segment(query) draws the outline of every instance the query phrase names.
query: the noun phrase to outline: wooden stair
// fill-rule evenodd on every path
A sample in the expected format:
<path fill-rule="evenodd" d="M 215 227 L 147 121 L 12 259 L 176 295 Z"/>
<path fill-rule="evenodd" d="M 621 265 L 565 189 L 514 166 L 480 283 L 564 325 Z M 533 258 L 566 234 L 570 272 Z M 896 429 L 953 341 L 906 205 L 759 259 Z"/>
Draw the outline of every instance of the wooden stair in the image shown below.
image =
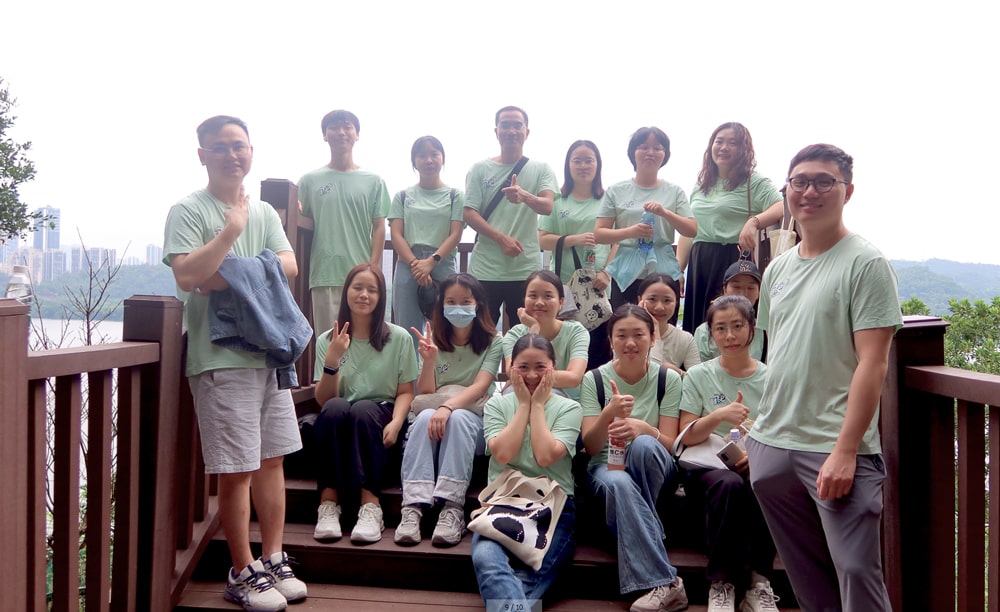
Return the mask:
<path fill-rule="evenodd" d="M 471 535 L 453 548 L 432 547 L 429 537 L 436 519 L 434 512 L 426 512 L 421 526 L 426 539 L 418 546 L 402 547 L 393 543 L 394 527 L 399 521 L 401 491 L 399 487 L 385 489 L 380 496 L 387 527 L 380 542 L 359 547 L 348 540 L 354 517 L 343 517 L 344 538 L 336 542 L 317 542 L 312 536 L 319 499 L 314 480 L 287 479 L 285 550 L 296 562 L 295 573 L 309 585 L 309 599 L 289 607 L 290 611 L 323 610 L 379 611 L 402 608 L 418 611 L 439 609 L 451 612 L 484 609 L 471 563 Z M 578 499 L 577 549 L 571 564 L 563 571 L 544 601 L 546 611 L 625 610 L 639 594 L 619 595 L 617 565 L 609 534 L 598 535 L 603 526 L 592 526 L 593 512 L 580 507 L 587 502 Z M 224 572 L 231 564 L 222 531 L 218 532 L 207 547 L 174 612 L 240 610 L 222 598 Z M 668 539 L 669 558 L 683 579 L 694 611 L 705 610 L 708 585 L 703 574 L 707 559 L 704 554 Z M 783 604 L 795 603 L 780 563 L 773 585 Z M 260 534 L 257 524 L 252 522 L 250 535 L 254 554 L 260 554 Z M 467 510 L 477 507 L 476 491 L 470 491 Z M 781 610 L 793 610 L 784 604 Z"/>

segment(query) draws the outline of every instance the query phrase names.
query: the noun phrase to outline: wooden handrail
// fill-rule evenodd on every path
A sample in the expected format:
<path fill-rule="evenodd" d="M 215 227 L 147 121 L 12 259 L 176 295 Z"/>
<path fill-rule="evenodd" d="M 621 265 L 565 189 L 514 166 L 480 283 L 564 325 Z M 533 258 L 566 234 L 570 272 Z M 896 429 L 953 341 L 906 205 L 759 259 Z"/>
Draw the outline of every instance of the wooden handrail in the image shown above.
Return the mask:
<path fill-rule="evenodd" d="M 944 366 L 908 366 L 904 372 L 904 385 L 912 389 L 936 395 L 949 397 L 964 401 L 1000 407 L 1000 376 Z"/>

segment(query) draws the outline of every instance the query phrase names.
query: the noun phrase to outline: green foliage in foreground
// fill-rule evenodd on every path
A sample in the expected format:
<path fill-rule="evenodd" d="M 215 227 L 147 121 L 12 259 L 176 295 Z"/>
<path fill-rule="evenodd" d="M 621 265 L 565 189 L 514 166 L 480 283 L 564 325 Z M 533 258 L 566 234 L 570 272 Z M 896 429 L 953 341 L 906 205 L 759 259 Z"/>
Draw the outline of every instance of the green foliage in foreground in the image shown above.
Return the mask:
<path fill-rule="evenodd" d="M 976 299 L 973 303 L 966 299 L 959 300 L 951 299 L 949 305 L 952 314 L 942 317 L 951 324 L 945 335 L 945 361 L 948 366 L 986 373 L 1000 374 L 1000 296 L 993 298 L 991 302 Z"/>
<path fill-rule="evenodd" d="M 930 315 L 931 311 L 923 301 L 915 296 L 911 296 L 909 300 L 901 303 L 902 315 Z"/>
<path fill-rule="evenodd" d="M 31 142 L 17 143 L 7 135 L 8 128 L 13 127 L 16 117 L 11 114 L 17 100 L 10 96 L 8 89 L 0 77 L 0 242 L 12 237 L 24 238 L 41 216 L 39 213 L 28 213 L 26 204 L 19 199 L 19 186 L 36 178 L 34 164 L 24 155 L 31 149 Z"/>

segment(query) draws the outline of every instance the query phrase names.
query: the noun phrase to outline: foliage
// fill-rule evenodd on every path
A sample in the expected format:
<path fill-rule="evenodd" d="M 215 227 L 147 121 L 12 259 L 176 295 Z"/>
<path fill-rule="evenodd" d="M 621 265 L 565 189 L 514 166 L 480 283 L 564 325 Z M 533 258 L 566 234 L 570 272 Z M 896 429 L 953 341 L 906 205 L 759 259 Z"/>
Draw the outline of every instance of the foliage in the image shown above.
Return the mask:
<path fill-rule="evenodd" d="M 16 99 L 10 96 L 8 89 L 0 77 L 0 243 L 12 237 L 25 238 L 27 231 L 32 230 L 38 220 L 50 220 L 39 213 L 28 213 L 26 204 L 20 201 L 18 189 L 20 185 L 35 179 L 35 166 L 24 154 L 31 149 L 31 142 L 17 143 L 7 135 L 7 130 L 13 126 L 16 118 L 11 113 L 16 103 Z"/>
<path fill-rule="evenodd" d="M 976 299 L 973 303 L 966 299 L 950 301 L 951 314 L 943 317 L 951 324 L 945 336 L 945 365 L 986 373 L 1000 374 L 1000 296 L 993 298 L 991 302 Z"/>
<path fill-rule="evenodd" d="M 924 302 L 915 296 L 911 296 L 910 299 L 900 304 L 903 315 L 929 315 L 931 314 L 930 310 Z"/>

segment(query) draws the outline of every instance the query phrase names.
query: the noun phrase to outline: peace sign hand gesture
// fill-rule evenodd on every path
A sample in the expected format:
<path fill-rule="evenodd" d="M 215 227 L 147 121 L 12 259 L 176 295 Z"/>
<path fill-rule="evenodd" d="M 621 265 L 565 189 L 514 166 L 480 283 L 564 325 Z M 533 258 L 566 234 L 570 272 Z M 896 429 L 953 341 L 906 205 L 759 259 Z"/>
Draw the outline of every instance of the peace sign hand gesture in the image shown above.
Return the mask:
<path fill-rule="evenodd" d="M 341 360 L 346 353 L 351 343 L 351 339 L 348 333 L 350 322 L 345 322 L 342 328 L 339 327 L 339 322 L 334 320 L 334 327 L 329 333 L 330 337 L 330 341 L 325 360 L 325 365 L 332 368 L 338 368 Z"/>
<path fill-rule="evenodd" d="M 429 361 L 434 362 L 438 355 L 438 347 L 434 344 L 431 324 L 428 320 L 425 327 L 425 333 L 421 334 L 415 327 L 410 327 L 418 339 L 418 353 L 425 362 Z"/>

